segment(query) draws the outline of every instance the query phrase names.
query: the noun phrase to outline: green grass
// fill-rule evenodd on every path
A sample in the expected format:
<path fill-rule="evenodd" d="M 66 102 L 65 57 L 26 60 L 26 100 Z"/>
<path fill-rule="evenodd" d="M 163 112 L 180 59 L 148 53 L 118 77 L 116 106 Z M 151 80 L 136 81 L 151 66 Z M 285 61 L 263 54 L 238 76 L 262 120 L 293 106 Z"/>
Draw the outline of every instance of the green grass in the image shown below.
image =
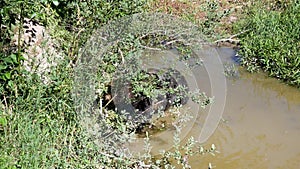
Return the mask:
<path fill-rule="evenodd" d="M 11 95 L 5 97 L 5 101 L 9 104 L 2 110 L 2 114 L 7 119 L 7 123 L 1 133 L 1 149 L 0 156 L 2 161 L 1 168 L 13 168 L 19 166 L 23 168 L 45 168 L 51 166 L 65 166 L 70 165 L 72 161 L 69 162 L 64 155 L 67 151 L 74 151 L 74 148 L 68 148 L 70 145 L 74 147 L 74 140 L 76 139 L 69 136 L 77 132 L 75 120 L 75 112 L 72 108 L 72 101 L 70 98 L 70 86 L 71 80 L 67 78 L 70 72 L 64 68 L 62 74 L 59 69 L 53 71 L 52 77 L 53 81 L 49 85 L 46 85 L 40 80 L 33 75 L 29 76 L 25 78 L 21 76 L 15 79 L 15 84 L 16 92 Z"/>
<path fill-rule="evenodd" d="M 80 125 L 80 118 L 75 109 L 72 93 L 74 71 L 71 63 L 76 61 L 76 56 L 78 47 L 85 42 L 89 35 L 96 27 L 105 24 L 108 20 L 138 12 L 143 11 L 146 1 L 136 1 L 136 2 L 125 0 L 116 2 L 112 4 L 105 1 L 90 2 L 93 4 L 81 3 L 67 3 L 63 1 L 59 4 L 46 0 L 42 2 L 22 1 L 5 1 L 0 11 L 0 23 L 7 26 L 7 30 L 1 30 L 1 34 L 0 43 L 1 47 L 0 74 L 0 97 L 1 101 L 0 108 L 0 168 L 103 168 L 127 168 L 126 159 L 122 160 L 117 160 L 105 154 L 109 149 L 105 148 L 105 144 L 101 145 L 96 145 L 86 133 L 86 129 Z M 10 45 L 9 38 L 13 34 L 13 29 L 16 25 L 16 16 L 20 14 L 21 18 L 32 17 L 45 25 L 50 30 L 50 34 L 60 43 L 64 59 L 60 62 L 58 66 L 52 68 L 48 77 L 50 78 L 49 83 L 45 84 L 36 73 L 26 72 L 15 58 L 22 58 L 23 46 L 19 46 L 18 54 L 15 54 Z M 84 31 L 80 30 L 84 27 Z M 79 30 L 81 33 L 79 37 Z"/>
<path fill-rule="evenodd" d="M 270 76 L 278 78 L 286 82 L 286 83 L 300 87 L 300 41 L 299 37 L 300 31 L 299 24 L 300 26 L 300 5 L 299 1 L 290 1 L 289 3 L 277 4 L 277 5 L 257 3 L 252 6 L 247 12 L 247 16 L 236 25 L 236 30 L 239 32 L 245 30 L 249 30 L 240 36 L 241 46 L 239 53 L 241 57 L 242 64 L 247 67 L 248 70 L 253 71 L 259 69 L 268 72 Z"/>
<path fill-rule="evenodd" d="M 128 133 L 123 129 L 131 126 L 115 117 L 110 124 L 109 119 L 99 120 L 99 126 L 115 133 L 108 137 L 102 137 L 96 138 L 89 133 L 87 128 L 82 124 L 82 117 L 77 112 L 74 99 L 72 95 L 75 84 L 74 79 L 75 73 L 73 65 L 77 60 L 78 50 L 86 41 L 94 30 L 103 25 L 110 20 L 135 13 L 145 11 L 145 6 L 148 1 L 139 1 L 124 0 L 111 3 L 105 0 L 80 3 L 69 3 L 65 1 L 54 1 L 50 0 L 36 1 L 25 0 L 19 2 L 4 0 L 5 8 L 1 6 L 0 15 L 1 24 L 7 25 L 7 30 L 1 32 L 0 43 L 1 47 L 0 76 L 0 169 L 25 168 L 132 168 L 141 166 L 141 161 L 154 166 L 171 167 L 170 161 L 174 160 L 180 162 L 184 156 L 186 146 L 182 147 L 177 146 L 176 153 L 167 151 L 162 160 L 158 158 L 159 164 L 148 152 L 137 157 L 133 157 L 123 152 L 123 148 L 119 146 L 128 138 Z M 17 15 L 21 15 L 21 24 L 23 19 L 27 17 L 32 18 L 42 23 L 50 30 L 49 34 L 56 40 L 62 52 L 63 59 L 46 75 L 50 78 L 46 84 L 36 73 L 25 71 L 21 63 L 25 46 L 17 46 L 18 50 L 14 51 L 10 45 L 9 38 L 13 33 L 13 29 L 17 26 L 16 20 Z M 109 61 L 114 62 L 101 66 L 109 72 L 115 69 L 113 63 L 117 62 L 118 51 L 114 51 L 114 54 L 107 55 Z M 123 53 L 125 58 L 133 52 L 135 45 L 125 46 Z M 100 87 L 107 81 L 104 77 L 99 77 Z M 188 164 L 180 164 L 184 167 Z M 187 147 L 192 148 L 193 144 Z"/>
<path fill-rule="evenodd" d="M 14 80 L 16 90 L 9 95 L 2 95 L 2 107 L 0 117 L 6 121 L 5 123 L 0 123 L 0 168 L 94 168 L 115 168 L 128 168 L 127 160 L 131 159 L 114 160 L 114 155 L 113 157 L 104 154 L 113 148 L 106 147 L 116 140 L 105 140 L 101 146 L 92 141 L 85 128 L 80 124 L 81 120 L 75 109 L 74 102 L 71 93 L 73 82 L 73 70 L 68 66 L 70 62 L 66 61 L 50 71 L 51 82 L 46 84 L 33 74 L 27 74 L 27 76 L 20 76 Z"/>

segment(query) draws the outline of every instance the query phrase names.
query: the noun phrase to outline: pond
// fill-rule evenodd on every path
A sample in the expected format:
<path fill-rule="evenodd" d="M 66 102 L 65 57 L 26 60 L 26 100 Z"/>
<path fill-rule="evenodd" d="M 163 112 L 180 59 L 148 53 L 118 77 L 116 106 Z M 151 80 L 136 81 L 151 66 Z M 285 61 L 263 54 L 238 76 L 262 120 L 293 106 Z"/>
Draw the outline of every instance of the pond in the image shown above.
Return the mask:
<path fill-rule="evenodd" d="M 300 138 L 300 91 L 293 87 L 284 84 L 274 78 L 270 78 L 262 73 L 256 73 L 252 74 L 247 72 L 242 68 L 239 68 L 239 78 L 227 78 L 227 94 L 225 108 L 223 115 L 223 119 L 214 133 L 203 145 L 215 144 L 220 152 L 214 156 L 208 154 L 201 156 L 191 157 L 190 162 L 193 168 L 207 168 L 206 164 L 211 163 L 217 168 L 258 168 L 262 169 L 275 168 L 284 168 L 295 169 L 300 167 L 300 146 L 298 145 Z M 225 63 L 234 63 L 232 57 L 235 53 L 231 48 L 221 48 L 217 50 Z M 190 135 L 196 135 L 192 129 Z"/>
<path fill-rule="evenodd" d="M 223 63 L 228 64 L 235 64 L 239 72 L 238 77 L 230 77 L 226 79 L 227 91 L 225 106 L 221 121 L 212 136 L 202 144 L 205 147 L 209 148 L 211 144 L 215 144 L 219 153 L 214 156 L 210 154 L 198 155 L 189 158 L 189 162 L 192 168 L 202 169 L 207 169 L 209 162 L 213 167 L 220 168 L 258 168 L 263 169 L 284 168 L 295 169 L 300 167 L 300 147 L 298 143 L 300 139 L 300 93 L 299 89 L 286 85 L 275 79 L 267 77 L 265 73 L 249 73 L 242 68 L 238 66 L 234 59 L 235 51 L 230 48 L 218 48 L 217 50 Z M 167 147 L 171 145 L 173 137 L 171 131 L 160 135 L 159 134 L 151 136 L 151 145 L 154 152 Z M 204 123 L 208 109 L 209 108 L 199 111 L 200 116 L 197 116 L 187 135 L 182 136 L 186 139 L 191 136 L 195 137 L 199 136 L 199 126 Z M 210 85 L 207 81 L 207 71 L 198 69 L 196 81 L 200 84 L 199 88 L 210 95 Z M 131 144 L 138 150 L 140 146 L 136 143 Z"/>

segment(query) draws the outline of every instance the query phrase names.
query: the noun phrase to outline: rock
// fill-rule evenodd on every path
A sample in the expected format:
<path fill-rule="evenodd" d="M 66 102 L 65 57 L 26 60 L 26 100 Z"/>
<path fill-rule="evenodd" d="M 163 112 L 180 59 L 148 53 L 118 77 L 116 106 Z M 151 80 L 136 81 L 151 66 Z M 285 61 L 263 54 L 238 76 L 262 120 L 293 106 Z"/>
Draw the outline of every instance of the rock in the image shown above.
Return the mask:
<path fill-rule="evenodd" d="M 36 21 L 28 19 L 29 18 L 24 18 L 23 30 L 22 31 L 20 44 L 25 50 L 22 56 L 26 59 L 23 63 L 24 68 L 28 71 L 32 73 L 36 73 L 43 79 L 44 83 L 48 83 L 50 79 L 47 75 L 50 73 L 52 67 L 55 67 L 62 58 L 62 52 L 58 51 L 56 45 L 57 47 L 55 40 L 51 38 L 44 26 L 40 24 Z M 14 31 L 16 32 L 12 39 L 12 43 L 18 47 L 18 31 Z"/>

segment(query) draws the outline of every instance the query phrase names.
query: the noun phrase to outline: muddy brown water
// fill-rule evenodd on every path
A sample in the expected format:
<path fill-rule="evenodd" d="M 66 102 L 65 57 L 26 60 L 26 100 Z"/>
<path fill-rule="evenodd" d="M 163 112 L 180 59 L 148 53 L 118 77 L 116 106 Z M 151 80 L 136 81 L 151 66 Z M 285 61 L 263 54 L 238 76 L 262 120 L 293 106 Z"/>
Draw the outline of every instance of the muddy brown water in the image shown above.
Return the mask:
<path fill-rule="evenodd" d="M 189 163 L 193 168 L 200 169 L 207 169 L 210 162 L 214 168 L 231 169 L 251 169 L 255 168 L 264 169 L 300 169 L 300 90 L 293 87 L 288 86 L 273 78 L 268 77 L 262 73 L 257 73 L 251 74 L 239 67 L 239 78 L 227 78 L 227 94 L 225 108 L 223 113 L 223 117 L 214 133 L 206 142 L 202 143 L 204 147 L 209 148 L 211 144 L 215 144 L 219 153 L 214 156 L 210 154 L 200 155 L 196 155 L 189 158 Z M 159 149 L 164 148 L 165 143 L 172 140 L 172 134 L 165 134 L 164 136 L 152 137 L 151 146 L 155 149 Z M 232 57 L 235 52 L 230 48 L 219 48 L 218 52 L 222 59 L 223 63 L 234 64 Z M 206 115 L 198 116 L 193 126 L 184 137 L 195 136 L 199 136 L 199 124 L 203 124 Z M 209 84 L 206 84 L 207 79 L 205 78 L 197 78 L 198 83 L 203 85 L 199 87 L 204 90 L 209 90 Z M 205 114 L 206 110 L 200 110 L 200 114 Z"/>
<path fill-rule="evenodd" d="M 300 139 L 300 90 L 286 85 L 275 79 L 267 77 L 264 73 L 251 74 L 240 68 L 240 78 L 234 79 L 227 79 L 227 98 L 223 118 L 214 134 L 203 144 L 208 146 L 212 143 L 216 145 L 220 153 L 215 156 L 208 155 L 194 157 L 190 159 L 190 164 L 195 168 L 207 168 L 206 164 L 210 163 L 217 168 L 224 168 L 229 169 L 234 168 L 245 169 L 249 168 L 272 169 L 277 168 L 288 169 L 296 169 L 300 168 L 300 147 L 299 143 Z M 232 62 L 231 57 L 235 53 L 229 48 L 223 48 L 218 51 L 224 62 Z M 193 135 L 193 130 L 190 134 Z"/>

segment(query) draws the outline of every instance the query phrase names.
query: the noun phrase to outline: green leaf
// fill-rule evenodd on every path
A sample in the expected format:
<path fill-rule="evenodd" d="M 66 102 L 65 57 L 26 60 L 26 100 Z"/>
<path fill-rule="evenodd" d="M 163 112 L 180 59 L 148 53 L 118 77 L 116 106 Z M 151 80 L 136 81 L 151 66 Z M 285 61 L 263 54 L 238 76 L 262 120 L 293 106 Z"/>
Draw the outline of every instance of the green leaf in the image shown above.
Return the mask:
<path fill-rule="evenodd" d="M 9 79 L 7 80 L 11 79 L 11 73 L 10 72 L 6 72 L 4 75 L 6 79 Z"/>
<path fill-rule="evenodd" d="M 21 61 L 26 60 L 22 54 L 20 57 L 19 55 L 19 60 Z"/>
<path fill-rule="evenodd" d="M 7 57 L 2 60 L 6 63 L 12 64 L 13 62 L 12 58 L 11 57 Z"/>
<path fill-rule="evenodd" d="M 2 126 L 6 126 L 7 125 L 7 121 L 5 117 L 0 117 L 0 125 Z"/>
<path fill-rule="evenodd" d="M 18 63 L 17 60 L 17 56 L 15 54 L 11 54 L 10 57 L 13 62 L 14 63 Z"/>
<path fill-rule="evenodd" d="M 10 81 L 8 81 L 8 86 L 12 88 L 13 87 L 13 83 L 10 79 Z"/>
<path fill-rule="evenodd" d="M 8 67 L 5 65 L 0 65 L 0 71 L 3 70 L 4 70 Z"/>

